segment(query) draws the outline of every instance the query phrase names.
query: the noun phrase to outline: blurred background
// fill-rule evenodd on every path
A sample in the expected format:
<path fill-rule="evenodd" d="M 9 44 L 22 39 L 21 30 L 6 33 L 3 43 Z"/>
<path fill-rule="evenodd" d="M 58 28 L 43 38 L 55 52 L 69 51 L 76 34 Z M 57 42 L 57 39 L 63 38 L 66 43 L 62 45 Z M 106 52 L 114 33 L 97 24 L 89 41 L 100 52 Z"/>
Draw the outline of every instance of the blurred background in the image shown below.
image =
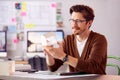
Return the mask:
<path fill-rule="evenodd" d="M 11 57 L 16 56 L 31 55 L 31 52 L 30 55 L 27 51 L 27 31 L 50 31 L 63 30 L 64 32 L 64 36 L 69 35 L 67 34 L 72 34 L 71 28 L 70 24 L 68 20 L 70 19 L 69 8 L 73 5 L 80 4 L 84 4 L 89 6 L 92 7 L 95 13 L 95 17 L 92 27 L 91 25 L 91 30 L 102 34 L 106 36 L 108 43 L 108 55 L 120 56 L 120 36 L 119 38 L 120 33 L 119 28 L 120 30 L 120 15 L 119 17 L 120 11 L 120 0 L 35 0 L 0 0 L 0 16 L 1 14 L 0 23 L 0 30 L 3 31 L 7 31 L 7 47 L 8 45 L 6 52 L 7 52 L 7 56 L 11 58 Z M 43 20 L 43 22 L 36 22 L 40 19 L 32 21 L 31 21 L 26 18 L 26 16 L 35 15 L 30 17 L 34 18 L 38 17 L 36 16 L 38 12 L 37 11 L 37 7 L 36 9 L 32 9 L 31 5 L 40 5 L 38 4 L 34 4 L 36 1 L 44 4 L 47 2 L 53 2 L 51 3 L 52 9 L 46 9 L 46 13 L 45 14 L 41 14 L 45 19 L 49 18 L 49 21 L 45 20 L 46 22 L 46 24 Z M 117 68 L 111 67 L 107 67 L 106 72 L 107 70 L 107 74 L 117 74 Z M 27 4 L 28 5 L 30 6 L 27 6 L 31 11 L 34 10 L 34 12 L 28 15 L 27 10 L 25 11 L 20 8 L 19 8 L 21 4 L 24 5 L 25 8 Z M 120 62 L 109 59 L 108 58 L 108 63 L 115 63 L 119 65 L 120 67 Z M 11 19 L 13 21 L 11 22 L 10 22 L 3 18 Z M 7 11 L 7 7 L 11 10 L 8 11 L 10 12 L 6 12 Z M 11 3 L 13 5 L 10 9 L 9 6 L 10 7 Z M 52 10 L 51 13 L 49 13 L 49 10 Z M 10 46 L 15 47 L 11 49 Z M 9 17 L 5 17 L 8 15 L 10 15 Z M 14 15 L 14 17 L 11 17 L 11 15 Z M 51 18 L 52 22 L 49 22 Z M 37 27 L 35 26 L 40 26 L 42 27 Z M 41 1 L 45 1 L 46 2 L 41 2 Z M 49 3 L 46 4 L 49 6 Z M 40 23 L 40 25 L 36 24 L 39 23 Z M 14 42 L 10 41 L 13 40 Z M 3 52 L 0 53 L 1 55 Z M 4 5 L 6 6 L 7 5 L 5 8 Z M 33 1 L 33 3 L 31 2 Z M 12 53 L 11 51 L 12 49 Z M 12 9 L 13 8 L 15 9 Z M 5 16 L 4 14 L 5 13 Z M 22 28 L 19 28 L 20 27 Z"/>

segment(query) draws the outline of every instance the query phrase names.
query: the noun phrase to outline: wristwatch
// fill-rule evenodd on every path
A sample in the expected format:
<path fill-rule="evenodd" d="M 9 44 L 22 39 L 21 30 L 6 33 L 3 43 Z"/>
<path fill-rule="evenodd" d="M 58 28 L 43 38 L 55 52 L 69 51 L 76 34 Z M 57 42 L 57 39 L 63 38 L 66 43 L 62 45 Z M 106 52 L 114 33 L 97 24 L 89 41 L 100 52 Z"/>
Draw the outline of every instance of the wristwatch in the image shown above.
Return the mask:
<path fill-rule="evenodd" d="M 68 60 L 68 54 L 65 54 L 67 55 L 63 58 L 63 62 L 69 61 Z"/>

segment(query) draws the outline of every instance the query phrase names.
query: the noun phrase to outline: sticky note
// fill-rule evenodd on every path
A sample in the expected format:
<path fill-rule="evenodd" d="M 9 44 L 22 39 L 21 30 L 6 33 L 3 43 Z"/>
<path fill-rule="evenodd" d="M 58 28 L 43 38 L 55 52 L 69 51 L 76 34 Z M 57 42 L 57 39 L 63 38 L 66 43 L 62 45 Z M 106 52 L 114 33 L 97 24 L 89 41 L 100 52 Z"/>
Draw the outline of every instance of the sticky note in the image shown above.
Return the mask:
<path fill-rule="evenodd" d="M 24 16 L 26 16 L 26 12 L 22 12 L 21 14 L 22 18 Z"/>
<path fill-rule="evenodd" d="M 22 6 L 26 6 L 26 2 L 22 2 Z"/>
<path fill-rule="evenodd" d="M 22 2 L 22 11 L 26 11 L 26 6 L 27 8 L 26 3 L 26 2 Z"/>
<path fill-rule="evenodd" d="M 12 23 L 13 22 L 16 22 L 16 19 L 15 18 L 11 18 Z"/>
<path fill-rule="evenodd" d="M 34 28 L 35 26 L 35 24 L 31 23 L 29 24 L 25 24 L 25 28 Z"/>
<path fill-rule="evenodd" d="M 16 44 L 18 43 L 18 39 L 16 38 L 12 41 Z"/>
<path fill-rule="evenodd" d="M 8 31 L 14 33 L 18 32 L 17 31 L 16 26 L 14 25 L 10 25 L 12 26 L 8 26 Z"/>
<path fill-rule="evenodd" d="M 56 8 L 56 3 L 52 3 L 51 6 L 52 8 Z"/>

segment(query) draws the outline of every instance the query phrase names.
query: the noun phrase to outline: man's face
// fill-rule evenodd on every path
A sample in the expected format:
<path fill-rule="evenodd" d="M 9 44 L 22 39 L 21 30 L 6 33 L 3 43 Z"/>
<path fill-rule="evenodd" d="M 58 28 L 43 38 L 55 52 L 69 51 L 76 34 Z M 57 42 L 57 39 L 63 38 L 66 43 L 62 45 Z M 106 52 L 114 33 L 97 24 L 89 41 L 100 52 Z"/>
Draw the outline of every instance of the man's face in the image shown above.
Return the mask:
<path fill-rule="evenodd" d="M 76 35 L 81 35 L 84 31 L 89 30 L 89 26 L 90 26 L 92 25 L 88 22 L 86 22 L 86 20 L 80 12 L 73 12 L 71 16 L 71 17 L 70 21 L 72 29 L 72 33 Z"/>

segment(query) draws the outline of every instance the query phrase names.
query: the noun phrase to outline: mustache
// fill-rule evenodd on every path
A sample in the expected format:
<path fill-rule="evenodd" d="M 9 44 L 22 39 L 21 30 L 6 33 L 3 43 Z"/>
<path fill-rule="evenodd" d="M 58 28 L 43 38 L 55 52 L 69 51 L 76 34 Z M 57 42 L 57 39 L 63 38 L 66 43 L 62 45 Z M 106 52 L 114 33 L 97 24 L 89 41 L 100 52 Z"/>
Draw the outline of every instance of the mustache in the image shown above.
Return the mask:
<path fill-rule="evenodd" d="M 78 27 L 72 27 L 72 29 L 81 29 Z"/>

